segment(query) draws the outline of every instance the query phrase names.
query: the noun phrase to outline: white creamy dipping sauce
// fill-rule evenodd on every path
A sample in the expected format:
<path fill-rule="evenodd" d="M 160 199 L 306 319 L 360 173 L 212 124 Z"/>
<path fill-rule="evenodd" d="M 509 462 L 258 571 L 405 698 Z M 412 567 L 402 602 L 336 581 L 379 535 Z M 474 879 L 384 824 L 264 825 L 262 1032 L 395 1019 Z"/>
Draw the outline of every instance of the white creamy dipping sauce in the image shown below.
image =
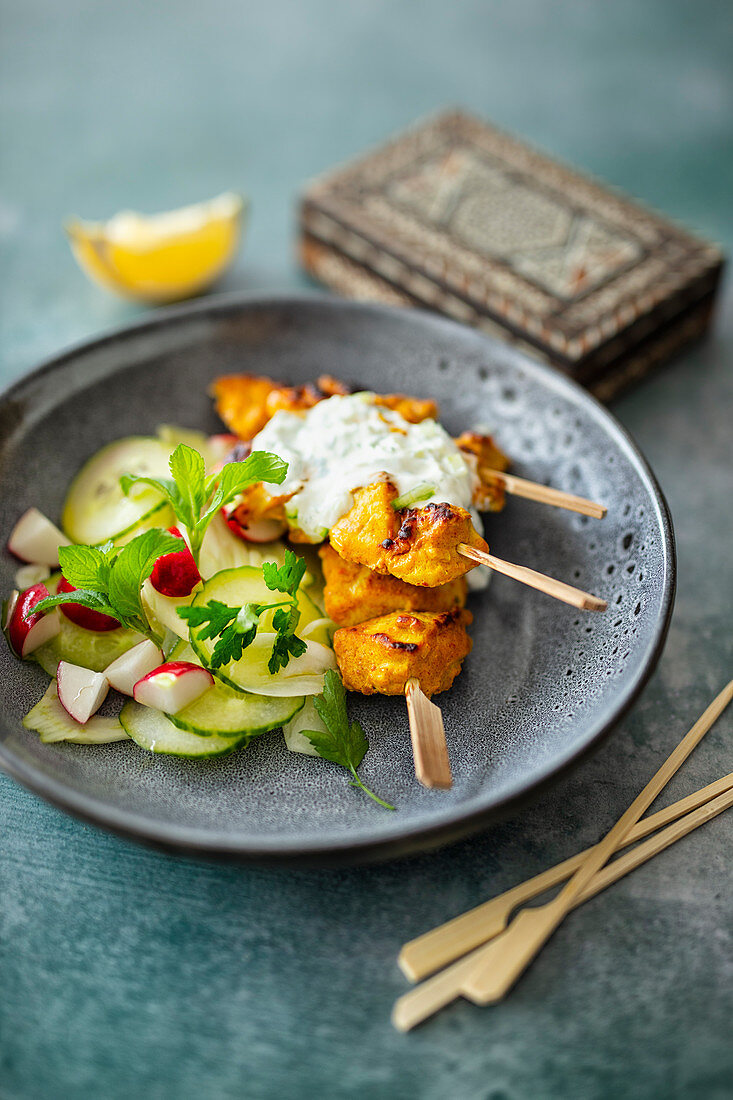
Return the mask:
<path fill-rule="evenodd" d="M 480 521 L 471 504 L 477 477 L 448 433 L 434 419 L 410 424 L 399 413 L 374 404 L 374 393 L 364 392 L 330 397 L 303 413 L 278 411 L 252 441 L 252 449 L 273 452 L 289 463 L 284 483 L 264 486 L 274 495 L 295 493 L 286 506 L 289 521 L 316 542 L 326 537 L 329 530 L 353 506 L 353 491 L 387 476 L 401 496 L 421 485 L 432 486 L 434 493 L 419 500 L 419 507 L 431 502 L 454 504 L 470 511 L 477 529 L 481 531 Z"/>

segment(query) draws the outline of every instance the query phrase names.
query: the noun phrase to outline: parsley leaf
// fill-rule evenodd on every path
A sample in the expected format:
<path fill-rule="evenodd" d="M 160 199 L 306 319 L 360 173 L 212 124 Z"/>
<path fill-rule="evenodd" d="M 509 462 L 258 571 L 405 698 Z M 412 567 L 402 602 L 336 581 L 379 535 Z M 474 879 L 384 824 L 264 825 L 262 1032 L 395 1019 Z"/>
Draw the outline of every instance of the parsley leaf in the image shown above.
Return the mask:
<path fill-rule="evenodd" d="M 396 808 L 366 787 L 356 772 L 368 749 L 368 740 L 360 724 L 356 721 L 349 722 L 346 704 L 346 693 L 338 673 L 330 668 L 324 675 L 324 687 L 322 695 L 314 699 L 314 705 L 325 726 L 325 731 L 306 730 L 302 731 L 322 758 L 342 766 L 348 770 L 352 776 L 351 785 L 360 789 L 381 806 L 391 810 Z"/>
<path fill-rule="evenodd" d="M 287 472 L 287 463 L 275 455 L 267 452 L 253 452 L 245 461 L 226 463 L 220 470 L 206 478 L 204 459 L 198 451 L 185 444 L 179 444 L 171 455 L 169 462 L 172 478 L 158 478 L 125 474 L 120 479 L 121 488 L 127 495 L 137 484 L 146 484 L 158 490 L 171 505 L 178 521 L 186 527 L 190 540 L 192 553 L 197 564 L 203 539 L 210 522 L 219 510 L 250 485 L 263 481 L 273 484 L 281 484 Z"/>
<path fill-rule="evenodd" d="M 59 548 L 59 560 L 62 573 L 77 590 L 51 596 L 36 605 L 34 611 L 44 611 L 64 603 L 76 603 L 115 618 L 124 626 L 134 629 L 158 642 L 160 641 L 150 625 L 141 600 L 141 588 L 159 556 L 181 550 L 185 545 L 182 540 L 159 529 L 152 529 L 141 533 L 121 548 L 106 543 L 102 548 L 77 545 Z"/>
<path fill-rule="evenodd" d="M 306 570 L 306 562 L 304 558 L 300 558 L 290 550 L 286 550 L 284 564 L 278 567 L 276 563 L 266 561 L 262 566 L 265 583 L 269 589 L 286 593 L 293 596 L 300 585 Z"/>
<path fill-rule="evenodd" d="M 206 604 L 178 608 L 178 614 L 188 623 L 190 631 L 197 630 L 198 640 L 218 638 L 208 662 L 213 670 L 242 657 L 244 651 L 254 640 L 261 616 L 266 610 L 276 609 L 271 623 L 276 635 L 268 664 L 269 671 L 273 675 L 287 666 L 291 658 L 301 656 L 306 652 L 307 644 L 295 634 L 300 617 L 300 611 L 297 601 L 297 592 L 306 570 L 306 562 L 291 551 L 286 549 L 284 565 L 280 567 L 269 561 L 263 564 L 263 574 L 267 588 L 281 592 L 291 598 L 267 604 L 247 603 L 242 608 L 230 607 L 218 600 L 211 600 Z"/>

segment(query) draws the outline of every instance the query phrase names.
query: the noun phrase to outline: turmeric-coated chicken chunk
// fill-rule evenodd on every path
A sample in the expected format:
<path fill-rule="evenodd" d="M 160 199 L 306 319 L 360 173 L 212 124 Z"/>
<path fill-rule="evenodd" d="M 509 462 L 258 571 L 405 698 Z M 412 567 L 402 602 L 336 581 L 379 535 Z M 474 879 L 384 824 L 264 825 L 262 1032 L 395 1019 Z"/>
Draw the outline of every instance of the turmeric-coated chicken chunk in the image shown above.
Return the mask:
<path fill-rule="evenodd" d="M 339 669 L 346 689 L 367 694 L 404 695 L 407 682 L 411 677 L 417 678 L 423 692 L 429 697 L 450 688 L 473 644 L 465 628 L 472 620 L 471 613 L 463 609 L 455 608 L 444 612 L 395 612 L 372 619 L 355 626 L 341 628 L 335 632 L 333 643 Z"/>
<path fill-rule="evenodd" d="M 474 504 L 481 511 L 497 512 L 503 509 L 505 502 L 505 492 L 500 480 L 495 475 L 508 469 L 509 459 L 496 445 L 491 436 L 472 431 L 465 431 L 454 441 L 478 476 L 479 482 L 474 493 Z"/>
<path fill-rule="evenodd" d="M 251 440 L 266 424 L 277 411 L 302 412 L 333 396 L 343 396 L 352 392 L 351 387 L 329 375 L 321 375 L 315 383 L 293 386 L 277 383 L 268 378 L 244 374 L 221 376 L 212 383 L 211 390 L 217 413 L 231 431 L 241 439 Z M 375 396 L 375 404 L 392 409 L 412 424 L 437 416 L 438 410 L 435 402 L 399 394 Z"/>
<path fill-rule="evenodd" d="M 387 480 L 354 491 L 354 506 L 331 528 L 330 537 L 332 546 L 340 556 L 383 574 L 390 574 L 410 584 L 431 587 L 446 584 L 467 573 L 476 564 L 461 555 L 456 548 L 462 543 L 486 552 L 489 546 L 475 530 L 469 511 L 447 503 L 429 504 L 419 508 L 395 510 L 391 504 L 397 497 L 397 489 Z"/>
<path fill-rule="evenodd" d="M 466 606 L 467 584 L 463 576 L 446 584 L 431 588 L 412 585 L 391 576 L 374 572 L 366 567 L 340 557 L 329 544 L 325 543 L 319 550 L 325 581 L 324 597 L 326 613 L 338 626 L 351 626 L 392 611 L 443 611 Z"/>

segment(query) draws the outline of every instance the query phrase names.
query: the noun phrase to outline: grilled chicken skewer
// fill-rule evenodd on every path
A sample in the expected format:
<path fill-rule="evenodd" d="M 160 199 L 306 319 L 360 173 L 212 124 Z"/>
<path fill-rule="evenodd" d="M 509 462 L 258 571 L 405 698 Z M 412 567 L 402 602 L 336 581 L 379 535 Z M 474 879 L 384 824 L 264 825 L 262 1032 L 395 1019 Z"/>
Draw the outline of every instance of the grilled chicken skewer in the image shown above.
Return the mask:
<path fill-rule="evenodd" d="M 343 560 L 328 543 L 319 549 L 325 579 L 324 598 L 326 612 L 339 627 L 334 636 L 334 648 L 345 687 L 366 694 L 406 694 L 416 776 L 423 786 L 449 788 L 452 782 L 442 714 L 428 697 L 450 687 L 472 645 L 466 629 L 472 615 L 464 609 L 467 587 L 464 577 L 441 587 L 414 587 L 389 575 L 379 575 L 360 565 Z"/>

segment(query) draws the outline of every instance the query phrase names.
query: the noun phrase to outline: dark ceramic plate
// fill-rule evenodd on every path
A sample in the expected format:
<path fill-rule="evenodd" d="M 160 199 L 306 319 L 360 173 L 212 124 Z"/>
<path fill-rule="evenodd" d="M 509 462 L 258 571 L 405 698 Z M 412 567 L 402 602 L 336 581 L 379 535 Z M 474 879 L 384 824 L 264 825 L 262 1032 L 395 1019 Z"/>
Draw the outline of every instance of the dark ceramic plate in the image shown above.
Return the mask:
<path fill-rule="evenodd" d="M 364 725 L 372 745 L 361 769 L 364 780 L 397 806 L 395 814 L 381 809 L 347 785 L 345 772 L 331 764 L 287 753 L 280 733 L 262 738 L 232 757 L 199 763 L 149 755 L 128 742 L 106 746 L 45 745 L 21 727 L 21 718 L 45 689 L 46 677 L 34 664 L 18 662 L 0 645 L 0 670 L 6 694 L 0 733 L 0 762 L 7 772 L 59 807 L 128 836 L 191 853 L 305 863 L 385 858 L 443 843 L 476 829 L 575 760 L 613 726 L 637 696 L 661 654 L 675 589 L 673 537 L 667 508 L 646 462 L 615 420 L 578 386 L 505 345 L 437 316 L 310 297 L 268 300 L 220 299 L 159 313 L 150 320 L 72 350 L 15 385 L 1 402 L 0 531 L 7 533 L 22 511 L 33 504 L 57 518 L 68 482 L 83 460 L 109 440 L 128 434 L 151 432 L 160 421 L 215 431 L 220 428 L 206 393 L 208 382 L 223 372 L 248 371 L 300 383 L 326 372 L 376 390 L 413 392 L 437 398 L 448 430 L 490 426 L 519 474 L 607 503 L 609 516 L 601 522 L 517 499 L 486 523 L 491 550 L 608 598 L 607 615 L 584 614 L 498 575 L 472 603 L 474 650 L 453 690 L 441 698 L 456 785 L 448 792 L 423 790 L 414 779 L 404 704 L 400 699 L 351 697 L 351 711 Z M 0 591 L 11 589 L 16 563 L 2 555 Z"/>

